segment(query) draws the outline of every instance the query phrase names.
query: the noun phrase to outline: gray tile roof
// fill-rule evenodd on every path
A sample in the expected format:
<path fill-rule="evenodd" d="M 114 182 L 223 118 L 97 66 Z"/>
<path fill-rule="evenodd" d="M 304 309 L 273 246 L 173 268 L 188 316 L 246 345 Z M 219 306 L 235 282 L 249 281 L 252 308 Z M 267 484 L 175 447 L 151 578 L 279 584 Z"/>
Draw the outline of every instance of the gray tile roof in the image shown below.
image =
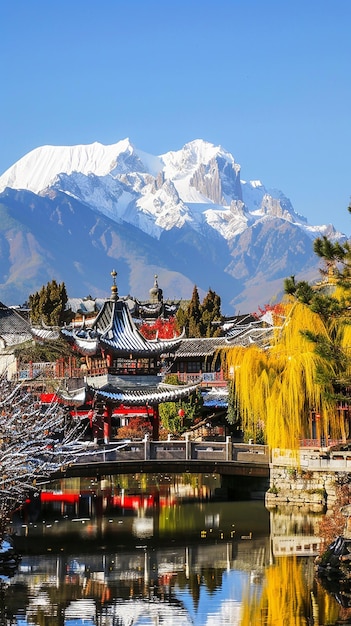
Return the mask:
<path fill-rule="evenodd" d="M 51 329 L 40 327 L 32 327 L 31 330 L 32 334 L 34 338 L 39 340 L 40 341 L 49 341 L 56 340 L 60 337 L 60 333 L 59 330 L 55 329 Z"/>
<path fill-rule="evenodd" d="M 220 347 L 228 347 L 228 343 L 226 337 L 217 337 L 215 338 L 186 338 L 182 340 L 179 346 L 174 353 L 176 358 L 199 357 L 203 357 L 212 356 Z"/>
<path fill-rule="evenodd" d="M 249 324 L 248 326 L 240 329 L 236 329 L 236 332 L 231 332 L 227 339 L 227 347 L 238 345 L 245 347 L 255 344 L 261 347 L 269 346 L 275 329 L 271 326 L 258 325 L 254 324 Z"/>
<path fill-rule="evenodd" d="M 189 396 L 197 389 L 198 384 L 186 385 L 169 385 L 161 383 L 157 386 L 141 388 L 127 389 L 115 388 L 111 384 L 96 390 L 97 397 L 107 400 L 128 405 L 143 405 L 148 404 L 152 405 L 167 402 L 176 401 Z"/>
<path fill-rule="evenodd" d="M 114 307 L 111 313 L 112 323 L 101 336 L 100 341 L 102 346 L 109 348 L 119 353 L 139 355 L 158 355 L 165 352 L 168 352 L 170 348 L 174 348 L 180 343 L 181 339 L 169 340 L 148 340 L 144 338 L 135 325 L 133 321 L 129 310 L 123 301 L 118 301 L 113 303 Z M 97 322 L 98 328 L 100 319 Z"/>
<path fill-rule="evenodd" d="M 99 347 L 109 350 L 122 357 L 128 357 L 132 353 L 133 358 L 155 356 L 172 351 L 180 344 L 182 337 L 165 340 L 148 340 L 140 333 L 134 322 L 127 303 L 121 300 L 107 300 L 90 327 L 77 329 L 65 327 L 61 331 L 63 336 L 74 341 L 82 354 L 95 354 Z"/>
<path fill-rule="evenodd" d="M 8 307 L 0 302 L 0 337 L 5 347 L 17 345 L 32 338 L 30 324 L 19 314 L 15 310 Z"/>
<path fill-rule="evenodd" d="M 246 347 L 252 344 L 256 344 L 262 347 L 269 344 L 274 330 L 272 326 L 268 326 L 260 321 L 255 319 L 250 316 L 242 316 L 243 318 L 229 330 L 225 337 L 207 338 L 186 338 L 182 339 L 180 346 L 176 349 L 175 354 L 176 358 L 192 358 L 213 356 L 217 350 L 224 348 L 226 349 L 236 345 Z"/>

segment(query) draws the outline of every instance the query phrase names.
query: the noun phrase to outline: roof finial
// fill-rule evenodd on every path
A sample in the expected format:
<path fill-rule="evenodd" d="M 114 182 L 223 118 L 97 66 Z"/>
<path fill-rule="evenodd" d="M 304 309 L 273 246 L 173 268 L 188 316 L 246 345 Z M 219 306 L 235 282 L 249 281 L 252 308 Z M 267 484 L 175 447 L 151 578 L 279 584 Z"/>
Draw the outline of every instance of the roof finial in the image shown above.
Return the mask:
<path fill-rule="evenodd" d="M 149 290 L 150 298 L 150 299 L 153 303 L 162 302 L 163 298 L 163 294 L 162 289 L 159 288 L 158 281 L 158 276 L 156 273 L 154 276 L 154 286 Z"/>
<path fill-rule="evenodd" d="M 116 283 L 116 278 L 117 274 L 116 270 L 112 270 L 111 273 L 112 278 L 113 276 L 113 283 L 111 287 L 111 299 L 113 300 L 117 300 L 118 298 L 118 289 Z"/>

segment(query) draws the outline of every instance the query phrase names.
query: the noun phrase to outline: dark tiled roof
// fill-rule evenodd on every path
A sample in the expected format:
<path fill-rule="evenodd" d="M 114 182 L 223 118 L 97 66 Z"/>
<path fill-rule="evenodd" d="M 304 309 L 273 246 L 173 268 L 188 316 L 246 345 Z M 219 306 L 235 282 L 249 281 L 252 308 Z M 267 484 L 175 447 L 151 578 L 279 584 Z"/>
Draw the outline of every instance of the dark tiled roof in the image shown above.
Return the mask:
<path fill-rule="evenodd" d="M 230 348 L 231 346 L 238 345 L 246 347 L 252 344 L 256 344 L 260 346 L 268 345 L 273 333 L 274 329 L 261 321 L 256 319 L 252 316 L 247 315 L 239 317 L 237 322 L 228 331 L 225 337 L 209 338 L 186 338 L 182 340 L 180 346 L 176 349 L 175 354 L 176 358 L 208 357 L 214 355 L 217 350 Z"/>
<path fill-rule="evenodd" d="M 148 340 L 144 338 L 135 325 L 128 308 L 122 300 L 110 303 L 113 305 L 113 310 L 109 313 L 111 321 L 109 325 L 106 325 L 106 329 L 100 338 L 100 343 L 103 348 L 108 348 L 119 354 L 131 354 L 138 356 L 158 355 L 173 349 L 180 343 L 181 339 L 169 340 Z M 97 327 L 100 331 L 101 321 L 105 312 L 103 310 L 97 320 Z"/>
<path fill-rule="evenodd" d="M 103 399 L 127 405 L 134 405 L 157 404 L 165 402 L 173 402 L 189 396 L 197 389 L 198 385 L 167 385 L 162 383 L 156 386 L 141 388 L 126 388 L 128 389 L 115 388 L 111 384 L 96 390 L 97 396 Z"/>
<path fill-rule="evenodd" d="M 215 338 L 188 338 L 182 339 L 180 344 L 175 353 L 175 358 L 186 357 L 201 357 L 212 356 L 219 348 L 228 347 L 228 343 L 225 337 L 217 337 Z"/>
<path fill-rule="evenodd" d="M 65 327 L 61 329 L 61 333 L 63 337 L 75 343 L 80 353 L 84 355 L 93 355 L 97 352 L 99 345 L 99 341 L 96 333 L 90 329 L 85 330 L 77 330 L 70 328 Z"/>
<path fill-rule="evenodd" d="M 88 296 L 88 297 L 82 299 L 80 298 L 69 298 L 67 304 L 66 309 L 71 311 L 76 314 L 78 313 L 84 315 L 93 315 L 97 313 L 102 307 L 104 303 L 105 299 L 100 298 L 92 298 Z"/>
<path fill-rule="evenodd" d="M 33 337 L 41 341 L 51 341 L 56 340 L 59 338 L 60 334 L 59 330 L 53 328 L 51 329 L 39 327 L 32 327 L 31 330 Z"/>
<path fill-rule="evenodd" d="M 224 319 L 221 325 L 224 329 L 233 327 L 234 326 L 244 325 L 245 326 L 251 323 L 257 322 L 258 318 L 251 314 L 241 314 L 243 315 L 238 315 L 224 318 Z"/>
<path fill-rule="evenodd" d="M 0 338 L 2 339 L 6 346 L 18 344 L 31 338 L 31 329 L 29 323 L 20 315 L 14 310 L 0 302 Z"/>
<path fill-rule="evenodd" d="M 237 327 L 230 332 L 227 337 L 227 347 L 238 345 L 245 347 L 255 344 L 261 347 L 268 346 L 272 338 L 275 329 L 271 326 L 266 326 L 261 323 L 259 324 L 250 324 L 245 327 Z"/>
<path fill-rule="evenodd" d="M 89 329 L 83 328 L 76 330 L 72 328 L 66 328 L 62 329 L 62 333 L 66 338 L 74 341 L 82 354 L 95 354 L 99 347 L 106 349 L 122 357 L 128 357 L 131 353 L 135 358 L 144 357 L 155 356 L 172 351 L 178 346 L 181 341 L 181 336 L 172 340 L 148 340 L 140 333 L 133 320 L 127 304 L 121 300 L 107 300 L 97 316 L 93 324 Z"/>

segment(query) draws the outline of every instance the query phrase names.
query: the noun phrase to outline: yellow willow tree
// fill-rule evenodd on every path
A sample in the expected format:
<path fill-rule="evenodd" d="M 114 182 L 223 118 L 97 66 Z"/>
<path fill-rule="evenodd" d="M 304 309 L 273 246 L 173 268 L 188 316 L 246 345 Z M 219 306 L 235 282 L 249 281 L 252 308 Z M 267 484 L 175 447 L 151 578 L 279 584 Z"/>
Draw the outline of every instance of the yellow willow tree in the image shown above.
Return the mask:
<path fill-rule="evenodd" d="M 238 346 L 226 349 L 224 356 L 228 370 L 233 373 L 234 402 L 241 417 L 243 431 L 254 432 L 263 429 L 266 441 L 270 447 L 297 449 L 300 437 L 309 436 L 311 412 L 321 416 L 321 435 L 335 437 L 342 436 L 341 427 L 336 408 L 337 403 L 333 384 L 337 376 L 337 370 L 335 359 L 331 358 L 329 353 L 325 355 L 318 349 L 318 345 L 331 346 L 330 330 L 321 316 L 299 301 L 285 303 L 285 320 L 282 327 L 276 329 L 269 347 L 261 348 L 256 345 L 246 348 Z M 318 343 L 310 339 L 318 336 Z"/>

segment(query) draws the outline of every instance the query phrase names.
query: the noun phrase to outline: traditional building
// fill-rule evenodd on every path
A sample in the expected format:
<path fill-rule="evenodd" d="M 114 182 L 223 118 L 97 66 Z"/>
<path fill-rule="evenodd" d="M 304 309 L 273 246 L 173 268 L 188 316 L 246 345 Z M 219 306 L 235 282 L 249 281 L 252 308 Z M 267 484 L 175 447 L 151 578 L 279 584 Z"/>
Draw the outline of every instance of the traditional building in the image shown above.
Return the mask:
<path fill-rule="evenodd" d="M 216 388 L 226 387 L 230 372 L 223 371 L 223 361 L 221 352 L 235 345 L 248 346 L 252 344 L 267 346 L 272 338 L 273 327 L 264 320 L 256 318 L 250 315 L 232 317 L 228 322 L 228 326 L 222 328 L 226 332 L 225 336 L 205 338 L 184 338 L 176 348 L 170 361 L 170 372 L 175 373 L 182 382 L 197 382 L 201 387 Z"/>
<path fill-rule="evenodd" d="M 93 396 L 96 409 L 96 420 L 104 430 L 104 439 L 109 441 L 111 429 L 111 416 L 114 406 L 137 406 L 152 407 L 153 438 L 157 440 L 159 427 L 158 407 L 161 402 L 177 401 L 194 393 L 197 387 L 194 383 L 186 385 L 167 385 L 162 382 L 162 361 L 169 357 L 181 343 L 183 337 L 179 336 L 169 340 L 148 340 L 143 337 L 133 320 L 130 310 L 125 300 L 119 299 L 115 271 L 112 271 L 113 281 L 110 298 L 106 300 L 92 323 L 88 327 L 83 323 L 79 329 L 74 325 L 63 327 L 61 333 L 77 352 L 89 359 L 101 355 L 105 360 L 108 374 L 98 377 L 85 376 L 85 391 L 87 396 Z M 61 396 L 68 402 L 78 401 L 82 404 L 82 389 L 72 393 L 61 392 Z"/>
<path fill-rule="evenodd" d="M 165 301 L 163 295 L 163 290 L 159 287 L 157 274 L 155 276 L 153 285 L 149 291 L 149 301 L 135 301 L 136 305 L 136 314 L 143 319 L 151 321 L 160 318 L 168 319 L 175 316 L 180 305 L 180 301 Z"/>
<path fill-rule="evenodd" d="M 0 302 L 0 377 L 6 373 L 7 378 L 11 378 L 17 374 L 17 361 L 14 352 L 16 347 L 25 342 L 32 340 L 31 328 L 29 322 L 13 308 L 7 306 Z"/>

